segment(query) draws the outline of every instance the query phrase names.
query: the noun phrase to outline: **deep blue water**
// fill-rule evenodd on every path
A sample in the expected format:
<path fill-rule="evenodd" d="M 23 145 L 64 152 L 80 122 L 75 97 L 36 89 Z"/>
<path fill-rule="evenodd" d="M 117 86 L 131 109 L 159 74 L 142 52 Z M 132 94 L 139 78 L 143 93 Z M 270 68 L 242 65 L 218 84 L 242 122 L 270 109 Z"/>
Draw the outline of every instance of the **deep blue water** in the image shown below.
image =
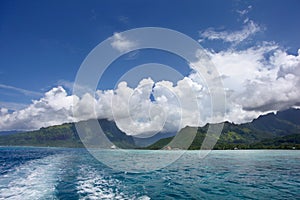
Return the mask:
<path fill-rule="evenodd" d="M 0 147 L 0 199 L 232 199 L 300 199 L 300 151 L 284 150 L 252 150 L 230 151 L 213 151 L 203 159 L 199 159 L 198 151 L 188 151 L 177 161 L 166 167 L 155 171 L 139 173 L 123 172 L 109 168 L 94 158 L 85 149 L 40 148 L 18 147 Z M 156 155 L 170 156 L 175 151 L 157 151 Z M 133 154 L 140 151 L 132 151 Z"/>

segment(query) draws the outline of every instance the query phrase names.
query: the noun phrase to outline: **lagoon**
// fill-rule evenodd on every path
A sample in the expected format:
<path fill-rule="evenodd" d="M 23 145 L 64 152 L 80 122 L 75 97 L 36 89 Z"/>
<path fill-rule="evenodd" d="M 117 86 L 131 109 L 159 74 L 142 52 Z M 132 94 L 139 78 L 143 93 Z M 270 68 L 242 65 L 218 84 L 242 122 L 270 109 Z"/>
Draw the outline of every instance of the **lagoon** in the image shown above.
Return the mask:
<path fill-rule="evenodd" d="M 0 199 L 295 199 L 300 198 L 300 151 L 294 150 L 245 150 L 211 151 L 203 160 L 199 156 L 199 151 L 186 151 L 180 158 L 163 168 L 152 171 L 139 172 L 121 171 L 111 168 L 100 162 L 84 149 L 52 148 L 20 147 L 0 147 Z M 155 155 L 160 156 L 162 160 L 173 155 L 177 151 L 150 151 Z M 146 152 L 142 150 L 132 150 L 128 155 Z M 117 164 L 126 165 L 126 158 Z M 103 151 L 103 156 L 109 155 L 109 151 Z M 145 159 L 138 162 L 149 162 Z"/>

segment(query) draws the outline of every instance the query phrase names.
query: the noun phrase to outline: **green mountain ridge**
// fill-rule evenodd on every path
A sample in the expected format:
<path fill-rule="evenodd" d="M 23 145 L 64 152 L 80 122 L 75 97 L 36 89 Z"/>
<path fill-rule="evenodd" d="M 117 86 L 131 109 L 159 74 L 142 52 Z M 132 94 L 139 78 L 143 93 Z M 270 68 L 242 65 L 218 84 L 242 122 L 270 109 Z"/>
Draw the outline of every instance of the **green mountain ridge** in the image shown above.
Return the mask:
<path fill-rule="evenodd" d="M 285 111 L 281 111 L 276 114 L 272 113 L 259 117 L 251 122 L 237 125 L 229 122 L 224 122 L 224 126 L 221 134 L 214 148 L 215 149 L 232 149 L 236 148 L 241 149 L 291 149 L 293 148 L 300 149 L 300 109 L 289 109 Z M 147 149 L 186 149 L 186 145 L 180 141 L 188 141 L 192 134 L 194 138 L 188 149 L 191 150 L 201 149 L 201 147 L 204 139 L 207 135 L 207 139 L 215 139 L 219 136 L 215 134 L 206 134 L 209 124 L 203 127 L 187 127 L 183 129 L 174 137 L 167 138 L 160 140 L 153 144 L 147 147 Z M 175 138 L 182 138 L 179 140 Z M 190 135 L 187 138 L 186 135 Z"/>
<path fill-rule="evenodd" d="M 114 122 L 104 119 L 100 119 L 96 120 L 91 120 L 83 121 L 76 123 L 66 123 L 61 125 L 57 125 L 39 129 L 39 130 L 0 136 L 0 146 L 22 146 L 61 147 L 72 147 L 76 148 L 80 147 L 84 147 L 83 142 L 90 147 L 94 147 L 109 148 L 114 145 L 118 148 L 136 148 L 132 137 L 127 135 L 119 129 Z M 95 121 L 100 124 L 104 134 L 110 141 L 108 144 L 111 146 L 105 146 L 98 141 L 95 141 L 95 138 L 99 138 L 101 134 L 92 132 L 91 130 L 98 130 L 91 127 Z M 77 128 L 84 129 L 80 132 L 84 134 L 79 135 L 76 128 L 77 124 Z M 101 144 L 99 147 L 99 143 Z"/>
<path fill-rule="evenodd" d="M 217 135 L 213 133 L 209 135 L 206 135 L 208 124 L 203 127 L 187 127 L 182 129 L 176 136 L 160 139 L 160 138 L 151 145 L 147 147 L 142 147 L 136 142 L 136 138 L 125 134 L 116 126 L 115 122 L 104 119 L 90 120 L 75 123 L 67 123 L 60 125 L 52 126 L 34 131 L 25 132 L 6 135 L 0 135 L 0 146 L 34 146 L 67 147 L 84 147 L 83 142 L 90 147 L 99 147 L 99 143 L 102 148 L 110 148 L 114 146 L 121 148 L 133 149 L 137 148 L 142 149 L 187 149 L 192 150 L 201 149 L 202 143 L 205 137 L 208 139 L 217 139 Z M 240 124 L 235 124 L 228 122 L 224 122 L 224 127 L 214 149 L 232 149 L 236 148 L 243 149 L 263 149 L 267 148 L 280 149 L 290 149 L 294 147 L 300 149 L 300 109 L 289 109 L 289 110 L 278 112 L 277 114 L 271 113 L 260 117 L 248 123 Z M 99 134 L 92 131 L 98 129 L 91 127 L 98 123 L 101 125 L 105 137 L 99 137 Z M 80 129 L 81 135 L 78 134 L 76 127 Z M 151 142 L 154 142 L 152 137 Z"/>

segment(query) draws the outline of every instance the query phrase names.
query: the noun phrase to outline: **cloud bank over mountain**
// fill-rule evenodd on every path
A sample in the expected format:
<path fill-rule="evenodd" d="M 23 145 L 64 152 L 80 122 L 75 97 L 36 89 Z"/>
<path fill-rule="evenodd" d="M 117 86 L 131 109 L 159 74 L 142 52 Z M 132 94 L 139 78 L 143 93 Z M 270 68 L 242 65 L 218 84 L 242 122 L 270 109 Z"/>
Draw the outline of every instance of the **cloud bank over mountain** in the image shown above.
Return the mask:
<path fill-rule="evenodd" d="M 224 115 L 212 117 L 210 89 L 201 76 L 194 69 L 202 64 L 200 60 L 190 64 L 191 70 L 190 74 L 175 84 L 168 80 L 155 82 L 150 77 L 142 80 L 136 88 L 129 87 L 126 82 L 120 82 L 115 90 L 98 90 L 93 94 L 87 92 L 81 97 L 69 94 L 62 86 L 58 86 L 45 93 L 43 97 L 37 100 L 33 100 L 31 104 L 25 108 L 11 112 L 4 108 L 0 110 L 0 130 L 31 130 L 52 125 L 96 118 L 104 118 L 115 120 L 120 129 L 131 135 L 137 135 L 141 134 L 152 135 L 160 131 L 165 132 L 176 131 L 186 126 L 202 126 L 208 123 L 222 122 L 226 120 L 236 123 L 241 123 L 250 121 L 264 113 L 286 109 L 295 106 L 300 106 L 300 49 L 296 56 L 289 53 L 279 45 L 273 42 L 262 42 L 247 48 L 238 48 L 235 46 L 262 29 L 252 21 L 246 21 L 243 29 L 235 32 L 217 32 L 211 29 L 201 33 L 202 40 L 223 40 L 234 45 L 218 52 L 208 49 L 204 49 L 222 78 L 226 95 L 226 109 Z M 135 44 L 125 39 L 119 33 L 115 33 L 112 46 L 123 52 Z M 77 114 L 77 119 L 73 115 L 74 110 Z"/>

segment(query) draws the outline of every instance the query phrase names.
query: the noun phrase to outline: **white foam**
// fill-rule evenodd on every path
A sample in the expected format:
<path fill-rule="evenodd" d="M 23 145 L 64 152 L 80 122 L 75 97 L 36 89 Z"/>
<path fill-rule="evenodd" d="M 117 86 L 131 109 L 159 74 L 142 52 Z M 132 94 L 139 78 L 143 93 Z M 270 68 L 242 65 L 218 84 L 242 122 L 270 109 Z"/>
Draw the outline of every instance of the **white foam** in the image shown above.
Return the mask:
<path fill-rule="evenodd" d="M 57 176 L 60 170 L 60 165 L 64 158 L 60 155 L 53 155 L 40 159 L 30 161 L 22 165 L 17 167 L 13 172 L 6 174 L 1 177 L 0 184 L 0 199 L 21 199 L 25 200 L 46 199 L 55 199 L 55 187 L 58 179 Z"/>
<path fill-rule="evenodd" d="M 137 198 L 137 200 L 150 200 L 151 198 L 146 195 L 144 195 L 142 196 Z"/>
<path fill-rule="evenodd" d="M 66 169 L 63 169 L 64 163 L 68 156 L 66 155 L 60 154 L 30 161 L 16 168 L 10 172 L 0 177 L 0 200 L 5 199 L 14 200 L 18 199 L 27 200 L 50 199 L 52 200 L 57 198 L 55 194 L 56 187 L 59 181 Z M 79 170 L 78 175 L 75 180 L 77 187 L 77 191 L 81 200 L 90 199 L 118 199 L 122 200 L 124 199 L 149 200 L 150 198 L 146 195 L 138 197 L 138 195 L 133 191 L 125 192 L 124 184 L 119 180 L 112 177 L 109 177 L 100 171 L 88 165 L 83 165 Z"/>
<path fill-rule="evenodd" d="M 145 198 L 148 196 L 143 196 L 140 198 L 135 197 L 135 194 L 130 195 L 128 194 L 124 194 L 124 192 L 122 192 L 123 186 L 122 187 L 122 182 L 118 180 L 111 177 L 107 178 L 105 178 L 103 174 L 89 166 L 83 165 L 85 166 L 82 166 L 79 172 L 79 176 L 77 178 L 77 189 L 81 200 L 92 199 L 133 199 L 148 200 L 151 198 Z"/>

